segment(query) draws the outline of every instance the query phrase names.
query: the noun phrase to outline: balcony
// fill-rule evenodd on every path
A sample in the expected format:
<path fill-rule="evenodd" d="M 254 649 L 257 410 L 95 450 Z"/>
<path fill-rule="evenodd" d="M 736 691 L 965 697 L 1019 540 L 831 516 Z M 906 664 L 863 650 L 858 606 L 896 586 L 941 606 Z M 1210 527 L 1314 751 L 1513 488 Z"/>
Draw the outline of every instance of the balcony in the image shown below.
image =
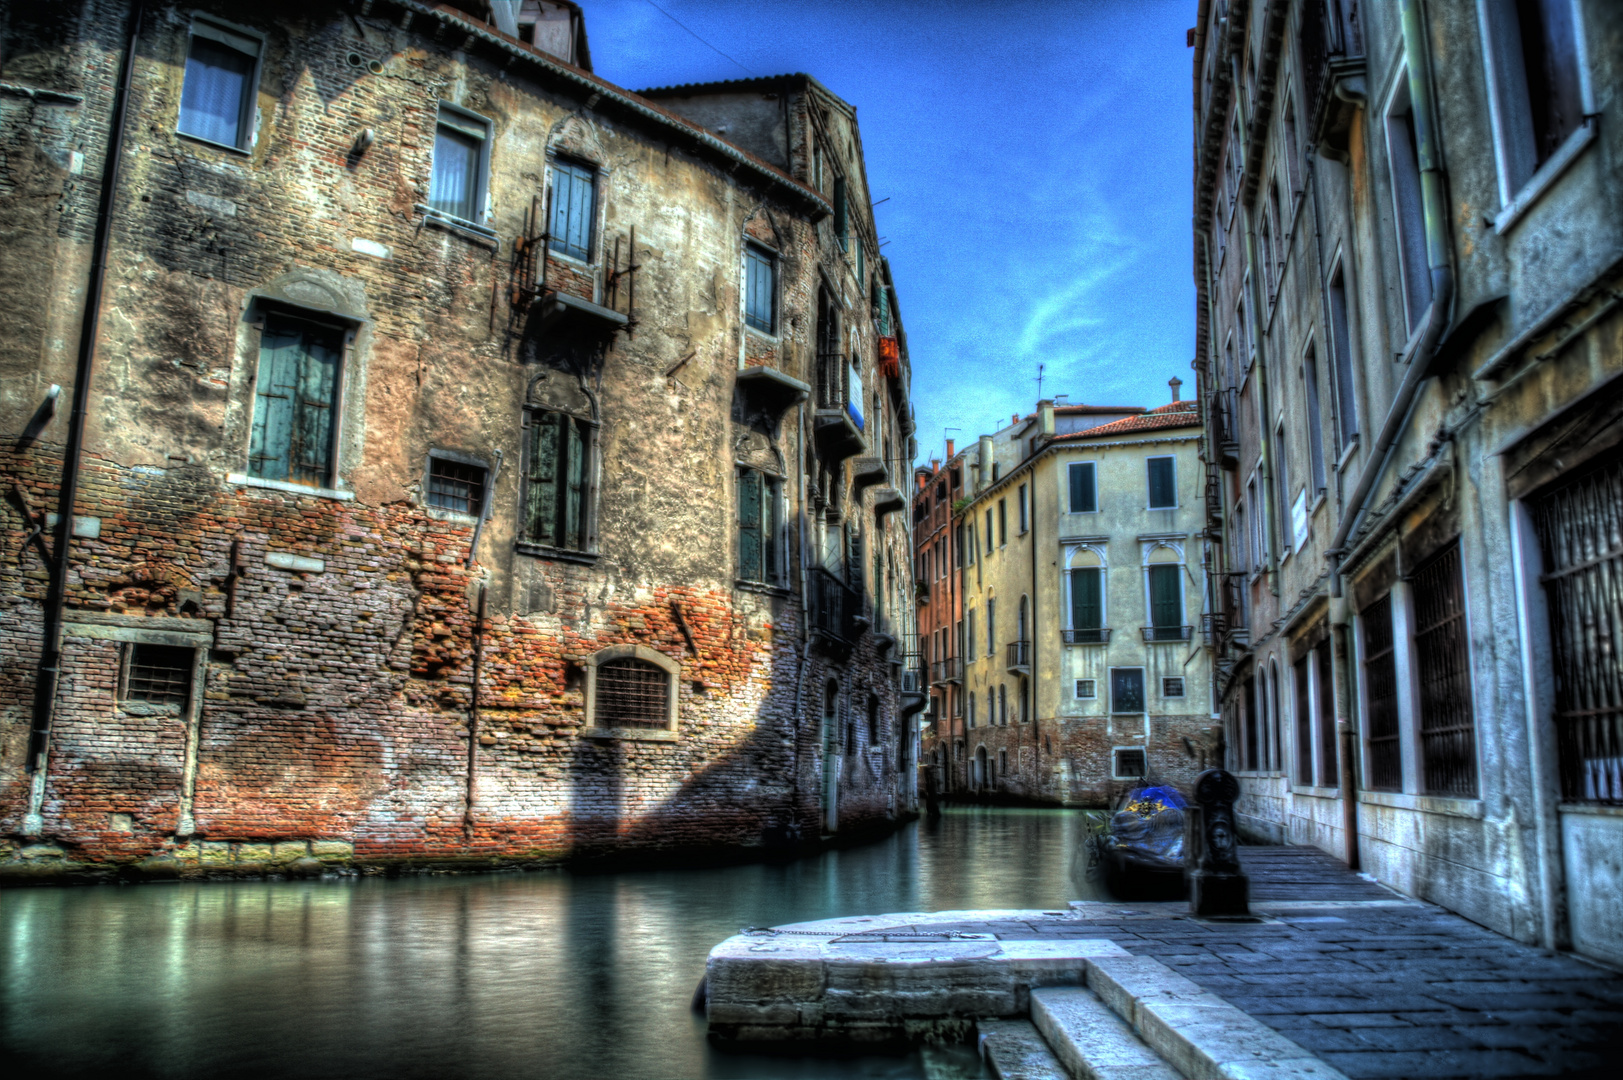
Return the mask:
<path fill-rule="evenodd" d="M 1221 577 L 1219 617 L 1222 621 L 1225 642 L 1244 648 L 1249 645 L 1249 627 L 1246 619 L 1245 588 L 1245 574 L 1241 572 L 1230 572 Z"/>
<path fill-rule="evenodd" d="M 1095 628 L 1071 629 L 1062 629 L 1062 639 L 1065 644 L 1082 645 L 1105 645 L 1109 643 L 1112 627 L 1097 627 Z"/>
<path fill-rule="evenodd" d="M 1206 613 L 1201 616 L 1201 632 L 1203 644 L 1209 648 L 1217 648 L 1222 640 L 1226 631 L 1226 619 L 1222 613 Z"/>
<path fill-rule="evenodd" d="M 861 600 L 858 594 L 826 569 L 818 567 L 812 569 L 808 581 L 811 597 L 810 625 L 813 631 L 825 639 L 839 645 L 850 646 L 860 633 L 859 619 Z"/>
<path fill-rule="evenodd" d="M 1147 643 L 1161 643 L 1184 642 L 1189 641 L 1193 634 L 1193 626 L 1188 625 L 1180 626 L 1154 626 L 1142 627 L 1143 640 Z"/>
<path fill-rule="evenodd" d="M 1010 671 L 1028 673 L 1030 669 L 1030 640 L 1019 640 L 1006 644 L 1006 669 Z"/>
<path fill-rule="evenodd" d="M 900 690 L 903 694 L 924 693 L 927 689 L 924 680 L 923 666 L 919 654 L 915 653 L 909 653 L 900 657 L 901 664 L 900 679 Z"/>
<path fill-rule="evenodd" d="M 1223 470 L 1233 471 L 1239 467 L 1239 438 L 1236 423 L 1238 415 L 1238 391 L 1233 388 L 1214 391 L 1208 401 L 1207 414 L 1218 463 Z"/>
<path fill-rule="evenodd" d="M 822 454 L 828 461 L 837 462 L 866 453 L 868 445 L 864 435 L 864 422 L 860 409 L 860 403 L 852 401 L 848 386 L 849 372 L 847 357 L 837 353 L 823 353 L 818 356 L 817 393 L 814 430 Z"/>
<path fill-rule="evenodd" d="M 958 683 L 962 681 L 962 668 L 961 659 L 956 656 L 932 662 L 932 685 L 941 685 L 951 683 Z"/>

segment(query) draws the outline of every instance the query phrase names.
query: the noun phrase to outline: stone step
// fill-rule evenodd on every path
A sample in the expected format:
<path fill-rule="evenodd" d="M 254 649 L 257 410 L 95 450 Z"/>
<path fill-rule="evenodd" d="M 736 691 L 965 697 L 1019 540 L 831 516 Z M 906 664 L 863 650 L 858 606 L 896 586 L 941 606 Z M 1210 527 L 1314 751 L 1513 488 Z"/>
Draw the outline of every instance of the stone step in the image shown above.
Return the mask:
<path fill-rule="evenodd" d="M 1149 1047 L 1186 1076 L 1200 1080 L 1246 1080 L 1264 1075 L 1272 1080 L 1347 1080 L 1343 1074 L 1278 1032 L 1151 957 L 1109 956 L 1089 959 L 1086 985 L 1142 1038 Z M 1034 1016 L 1038 995 L 1047 991 L 1032 991 Z"/>
<path fill-rule="evenodd" d="M 1183 1076 L 1142 1040 L 1133 1028 L 1091 990 L 1078 987 L 1032 989 L 1030 997 L 1033 1024 L 1074 1080 L 1180 1080 Z"/>
<path fill-rule="evenodd" d="M 981 1053 L 997 1080 L 1070 1080 L 1070 1075 L 1034 1025 L 1026 1020 L 983 1020 L 977 1023 Z"/>

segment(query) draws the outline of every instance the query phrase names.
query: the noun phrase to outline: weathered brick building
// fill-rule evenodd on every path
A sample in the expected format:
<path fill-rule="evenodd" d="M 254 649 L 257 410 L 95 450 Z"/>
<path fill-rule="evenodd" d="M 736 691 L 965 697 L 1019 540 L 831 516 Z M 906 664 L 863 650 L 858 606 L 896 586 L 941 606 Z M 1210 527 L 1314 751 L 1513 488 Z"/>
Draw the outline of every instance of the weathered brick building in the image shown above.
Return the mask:
<path fill-rule="evenodd" d="M 1252 834 L 1321 846 L 1386 883 L 1515 937 L 1623 963 L 1623 566 L 1618 509 L 1623 506 L 1623 118 L 1623 7 L 1603 0 L 1311 0 L 1203 0 L 1193 36 L 1195 255 L 1209 529 L 1214 535 L 1219 693 L 1241 795 L 1238 820 Z"/>
<path fill-rule="evenodd" d="M 955 452 L 954 440 L 946 440 L 946 460 L 936 459 L 914 470 L 913 525 L 920 671 L 928 676 L 928 706 L 921 738 L 921 788 L 946 794 L 966 788 L 964 749 L 961 634 L 962 606 L 962 507 L 968 496 L 965 480 L 968 452 Z"/>
<path fill-rule="evenodd" d="M 854 110 L 807 76 L 635 95 L 592 75 L 581 11 L 572 4 L 309 3 L 267 8 L 109 1 L 11 5 L 0 50 L 0 418 L 5 550 L 0 566 L 0 865 L 15 878 L 132 870 L 156 874 L 545 862 L 574 854 L 748 847 L 884 826 L 911 812 L 912 782 L 897 643 L 911 630 L 911 541 L 892 478 L 910 458 L 909 364 L 888 266 L 878 255 Z M 729 112 L 753 125 L 729 139 Z"/>

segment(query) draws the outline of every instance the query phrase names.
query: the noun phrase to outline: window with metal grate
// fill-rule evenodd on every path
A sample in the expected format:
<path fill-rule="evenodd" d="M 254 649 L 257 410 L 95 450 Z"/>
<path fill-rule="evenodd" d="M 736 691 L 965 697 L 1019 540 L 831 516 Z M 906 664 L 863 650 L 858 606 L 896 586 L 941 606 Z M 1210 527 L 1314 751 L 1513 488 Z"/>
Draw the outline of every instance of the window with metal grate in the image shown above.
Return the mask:
<path fill-rule="evenodd" d="M 430 460 L 427 494 L 429 505 L 476 516 L 483 508 L 486 471 L 483 467 L 434 456 Z"/>
<path fill-rule="evenodd" d="M 127 664 L 121 701 L 185 708 L 190 698 L 195 650 L 189 647 L 134 643 L 128 647 Z"/>
<path fill-rule="evenodd" d="M 1360 618 L 1364 632 L 1364 665 L 1368 730 L 1368 783 L 1372 790 L 1400 791 L 1402 787 L 1402 768 L 1395 653 L 1390 595 L 1388 594 L 1363 611 Z"/>
<path fill-rule="evenodd" d="M 1477 789 L 1474 721 L 1460 548 L 1457 540 L 1419 565 L 1412 578 L 1415 608 L 1414 646 L 1419 677 L 1420 731 L 1422 778 L 1426 794 L 1474 796 Z"/>
<path fill-rule="evenodd" d="M 670 674 L 649 662 L 636 659 L 616 659 L 599 664 L 597 668 L 593 724 L 599 727 L 639 727 L 662 728 L 669 724 Z"/>

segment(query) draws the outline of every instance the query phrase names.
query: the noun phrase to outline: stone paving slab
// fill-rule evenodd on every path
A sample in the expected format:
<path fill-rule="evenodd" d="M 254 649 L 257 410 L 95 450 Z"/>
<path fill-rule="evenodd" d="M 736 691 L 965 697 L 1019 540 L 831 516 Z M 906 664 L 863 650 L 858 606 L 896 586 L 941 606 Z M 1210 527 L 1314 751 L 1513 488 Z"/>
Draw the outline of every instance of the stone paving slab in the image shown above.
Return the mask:
<path fill-rule="evenodd" d="M 1072 1080 L 1070 1076 L 1033 1024 L 1025 1020 L 989 1020 L 978 1023 L 982 1054 L 997 1080 Z"/>

